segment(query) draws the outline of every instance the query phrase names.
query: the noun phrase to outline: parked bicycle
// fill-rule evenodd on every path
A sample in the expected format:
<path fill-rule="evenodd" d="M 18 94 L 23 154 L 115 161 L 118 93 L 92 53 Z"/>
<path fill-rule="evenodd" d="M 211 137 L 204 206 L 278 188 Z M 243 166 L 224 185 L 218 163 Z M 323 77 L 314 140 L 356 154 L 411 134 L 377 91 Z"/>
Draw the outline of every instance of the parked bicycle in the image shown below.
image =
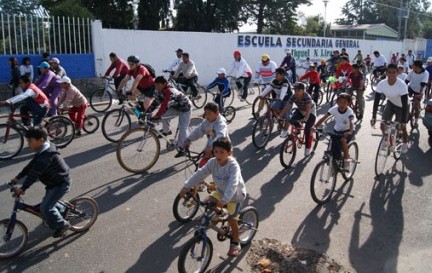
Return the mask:
<path fill-rule="evenodd" d="M 11 217 L 0 221 L 0 238 L 0 259 L 10 258 L 19 254 L 24 250 L 29 236 L 27 227 L 24 223 L 17 219 L 17 212 L 22 211 L 27 212 L 39 218 L 44 219 L 40 210 L 40 204 L 32 206 L 32 205 L 25 204 L 20 196 L 15 195 L 15 191 L 17 188 L 13 183 L 7 184 L 15 199 Z M 89 197 L 79 197 L 68 201 L 59 201 L 56 206 L 58 208 L 65 220 L 69 221 L 71 225 L 70 230 L 79 233 L 88 230 L 95 222 L 98 216 L 98 206 L 95 200 Z"/>
<path fill-rule="evenodd" d="M 351 180 L 357 167 L 358 161 L 358 146 L 355 141 L 351 141 L 348 144 L 348 149 L 350 156 L 350 165 L 349 170 L 346 170 L 344 164 L 344 160 L 339 149 L 339 154 L 334 154 L 335 151 L 332 151 L 332 141 L 339 141 L 340 135 L 330 132 L 323 132 L 320 130 L 316 130 L 323 133 L 320 137 L 327 140 L 327 148 L 324 154 L 322 161 L 317 164 L 312 173 L 310 189 L 312 198 L 316 203 L 321 205 L 326 203 L 330 200 L 335 188 L 338 173 L 341 173 L 345 181 Z"/>
<path fill-rule="evenodd" d="M 104 77 L 104 88 L 97 89 L 97 90 L 93 92 L 90 96 L 89 102 L 92 109 L 96 112 L 104 112 L 108 110 L 113 104 L 114 102 L 114 98 L 117 97 L 116 90 L 114 83 L 114 78 Z M 130 90 L 127 86 L 123 89 L 126 90 Z M 121 98 L 125 100 L 125 97 Z"/>
<path fill-rule="evenodd" d="M 386 123 L 386 130 L 380 141 L 376 155 L 375 164 L 375 172 L 376 176 L 380 176 L 380 175 L 384 174 L 385 167 L 390 156 L 393 155 L 395 160 L 399 160 L 401 156 L 401 152 L 403 143 L 403 134 L 399 127 L 403 124 L 396 122 L 392 122 L 380 121 Z"/>
<path fill-rule="evenodd" d="M 193 96 L 192 91 L 190 87 L 177 81 L 177 80 L 173 78 L 174 72 L 165 70 L 162 72 L 167 73 L 169 73 L 169 77 L 168 80 L 169 84 L 185 94 L 189 97 L 192 102 L 193 105 L 198 109 L 203 108 L 207 101 L 207 93 L 205 90 L 205 88 L 197 83 L 195 83 L 197 87 L 198 93 L 196 96 Z"/>

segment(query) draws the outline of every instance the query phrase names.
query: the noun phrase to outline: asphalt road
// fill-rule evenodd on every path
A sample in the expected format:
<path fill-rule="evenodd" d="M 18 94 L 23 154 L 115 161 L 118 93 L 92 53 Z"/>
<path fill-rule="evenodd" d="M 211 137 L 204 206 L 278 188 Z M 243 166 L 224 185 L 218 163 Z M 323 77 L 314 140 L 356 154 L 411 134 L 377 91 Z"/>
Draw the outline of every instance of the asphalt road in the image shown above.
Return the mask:
<path fill-rule="evenodd" d="M 427 141 L 427 132 L 423 125 L 411 135 L 413 143 L 407 154 L 385 175 L 379 179 L 375 179 L 374 162 L 380 136 L 379 130 L 371 128 L 369 123 L 372 101 L 368 96 L 365 122 L 359 124 L 356 139 L 360 147 L 359 164 L 353 181 L 345 183 L 340 175 L 332 201 L 324 206 L 317 206 L 311 198 L 309 190 L 312 170 L 321 159 L 325 146 L 321 142 L 314 156 L 306 161 L 302 159 L 303 149 L 298 154 L 294 168 L 285 171 L 279 163 L 279 146 L 282 141 L 276 134 L 264 150 L 257 151 L 252 144 L 251 136 L 252 126 L 250 106 L 244 106 L 236 99 L 234 103 L 238 110 L 234 122 L 229 126 L 232 140 L 235 146 L 234 154 L 241 165 L 249 196 L 248 203 L 256 207 L 260 216 L 260 227 L 255 239 L 274 238 L 299 247 L 310 248 L 329 255 L 353 272 L 431 272 L 432 240 L 431 228 L 432 152 Z M 61 240 L 51 238 L 51 232 L 42 226 L 40 220 L 21 211 L 17 217 L 28 226 L 30 233 L 26 251 L 18 257 L 0 261 L 0 272 L 177 272 L 177 258 L 182 246 L 192 235 L 194 223 L 182 225 L 176 222 L 172 214 L 172 203 L 185 178 L 184 159 L 174 159 L 175 152 L 164 151 L 156 165 L 147 173 L 142 175 L 132 175 L 123 170 L 117 162 L 114 145 L 106 141 L 100 130 L 92 135 L 86 135 L 73 141 L 62 153 L 72 170 L 73 186 L 68 198 L 86 195 L 95 198 L 99 204 L 100 214 L 94 226 L 85 234 L 72 234 Z M 226 256 L 228 242 L 217 242 L 214 232 L 210 231 L 215 247 L 214 256 L 211 265 L 211 272 L 251 272 L 246 262 L 247 251 L 243 251 L 239 257 L 233 259 Z M 14 160 L 0 162 L 0 171 L 3 184 L 19 172 L 32 156 L 26 149 Z M 0 219 L 8 217 L 12 209 L 13 199 L 4 185 L 0 185 Z M 40 201 L 44 193 L 43 185 L 38 183 L 28 190 L 24 198 L 25 202 L 34 203 Z M 324 114 L 328 107 L 322 107 L 318 112 Z"/>

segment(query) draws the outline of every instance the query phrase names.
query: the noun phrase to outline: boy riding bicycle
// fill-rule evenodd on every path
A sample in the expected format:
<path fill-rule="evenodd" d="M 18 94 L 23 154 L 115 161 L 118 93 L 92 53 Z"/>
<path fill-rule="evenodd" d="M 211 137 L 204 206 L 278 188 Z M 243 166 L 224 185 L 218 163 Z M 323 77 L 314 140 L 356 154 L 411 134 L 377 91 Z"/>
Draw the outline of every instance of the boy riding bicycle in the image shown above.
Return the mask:
<path fill-rule="evenodd" d="M 414 127 L 418 127 L 418 121 L 420 113 L 420 106 L 421 100 L 423 96 L 424 90 L 426 89 L 429 78 L 429 73 L 423 68 L 423 64 L 421 60 L 416 60 L 413 64 L 413 69 L 408 75 L 405 81 L 408 85 L 409 96 L 413 98 L 415 121 Z"/>
<path fill-rule="evenodd" d="M 207 91 L 217 86 L 220 92 L 219 92 L 215 98 L 215 102 L 219 105 L 219 108 L 222 113 L 224 112 L 224 98 L 229 97 L 231 94 L 231 88 L 229 80 L 225 77 L 227 71 L 223 68 L 219 68 L 217 72 L 217 76 L 216 79 L 207 86 L 206 91 Z"/>
<path fill-rule="evenodd" d="M 214 158 L 210 159 L 207 164 L 191 176 L 185 183 L 180 192 L 180 196 L 184 197 L 186 193 L 203 181 L 208 176 L 211 174 L 217 188 L 207 200 L 209 202 L 217 202 L 215 209 L 218 211 L 226 205 L 229 214 L 228 221 L 230 227 L 232 231 L 232 236 L 228 256 L 237 256 L 241 250 L 239 239 L 238 216 L 242 203 L 246 196 L 246 189 L 244 181 L 242 177 L 240 167 L 238 163 L 232 156 L 232 144 L 228 138 L 222 137 L 213 142 L 213 148 Z"/>
<path fill-rule="evenodd" d="M 42 129 L 31 129 L 26 132 L 25 136 L 29 147 L 32 151 L 36 153 L 34 157 L 30 162 L 11 182 L 15 184 L 23 180 L 22 186 L 15 191 L 15 195 L 24 195 L 26 190 L 39 179 L 46 187 L 46 193 L 40 205 L 40 210 L 44 219 L 50 228 L 54 230 L 53 238 L 61 238 L 70 227 L 70 223 L 65 220 L 56 206 L 57 202 L 70 190 L 71 181 L 70 174 L 70 169 L 61 156 L 56 147 L 47 140 L 47 132 Z"/>

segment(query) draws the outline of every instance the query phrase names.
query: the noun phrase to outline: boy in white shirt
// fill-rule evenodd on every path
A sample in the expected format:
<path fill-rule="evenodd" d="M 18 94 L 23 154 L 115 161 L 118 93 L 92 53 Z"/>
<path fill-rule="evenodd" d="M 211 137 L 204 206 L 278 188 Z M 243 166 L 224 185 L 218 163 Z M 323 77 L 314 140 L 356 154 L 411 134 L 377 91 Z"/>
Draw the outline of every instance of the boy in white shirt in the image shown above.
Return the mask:
<path fill-rule="evenodd" d="M 406 81 L 408 75 L 405 73 L 405 69 L 403 65 L 398 65 L 398 78 L 405 82 L 405 79 Z"/>

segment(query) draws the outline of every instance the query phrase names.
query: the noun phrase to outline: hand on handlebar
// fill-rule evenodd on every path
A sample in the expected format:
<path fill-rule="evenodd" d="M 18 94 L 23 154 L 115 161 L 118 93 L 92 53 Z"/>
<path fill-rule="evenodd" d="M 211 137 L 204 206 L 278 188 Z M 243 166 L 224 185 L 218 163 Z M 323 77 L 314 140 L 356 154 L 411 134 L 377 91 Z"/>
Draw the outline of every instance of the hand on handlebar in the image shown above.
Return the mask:
<path fill-rule="evenodd" d="M 25 191 L 24 190 L 20 188 L 16 188 L 14 192 L 16 196 L 25 195 Z"/>
<path fill-rule="evenodd" d="M 11 105 L 11 103 L 9 101 L 5 100 L 4 101 L 0 101 L 0 105 Z"/>
<path fill-rule="evenodd" d="M 179 196 L 182 198 L 184 198 L 187 192 L 189 192 L 189 189 L 188 189 L 184 187 L 183 187 L 179 193 Z"/>

